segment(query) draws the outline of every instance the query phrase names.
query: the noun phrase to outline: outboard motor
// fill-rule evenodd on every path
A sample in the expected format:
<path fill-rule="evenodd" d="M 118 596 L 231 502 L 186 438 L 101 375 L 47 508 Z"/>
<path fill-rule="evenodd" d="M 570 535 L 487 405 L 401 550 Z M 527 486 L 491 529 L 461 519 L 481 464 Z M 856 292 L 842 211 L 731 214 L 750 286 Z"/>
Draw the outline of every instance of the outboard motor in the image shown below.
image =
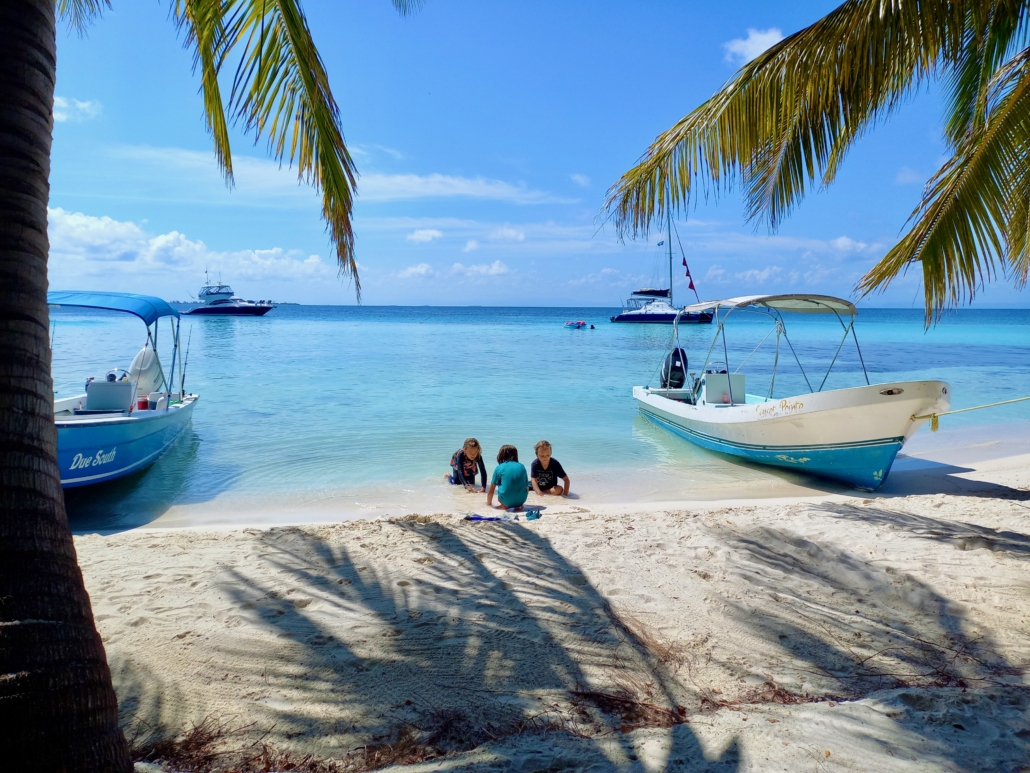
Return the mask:
<path fill-rule="evenodd" d="M 129 379 L 137 385 L 137 393 L 144 396 L 160 389 L 165 379 L 157 353 L 148 346 L 140 350 L 134 358 L 129 369 Z"/>
<path fill-rule="evenodd" d="M 666 357 L 661 370 L 660 379 L 661 387 L 668 389 L 682 389 L 686 381 L 688 359 L 685 350 L 677 347 L 672 350 Z"/>

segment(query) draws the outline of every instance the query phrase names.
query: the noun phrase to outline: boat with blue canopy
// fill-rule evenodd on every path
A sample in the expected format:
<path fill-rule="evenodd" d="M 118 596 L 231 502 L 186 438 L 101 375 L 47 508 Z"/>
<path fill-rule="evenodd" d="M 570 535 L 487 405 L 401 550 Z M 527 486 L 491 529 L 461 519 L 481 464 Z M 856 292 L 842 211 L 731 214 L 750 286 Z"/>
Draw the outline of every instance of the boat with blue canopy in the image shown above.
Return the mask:
<path fill-rule="evenodd" d="M 57 291 L 47 293 L 49 306 L 104 310 L 131 314 L 142 320 L 146 328 L 146 342 L 126 369 L 114 368 L 101 377 L 87 377 L 83 394 L 54 400 L 54 412 L 58 435 L 58 459 L 62 487 L 67 488 L 100 483 L 130 474 L 151 465 L 169 448 L 189 425 L 198 395 L 184 392 L 185 364 L 180 354 L 180 317 L 178 312 L 162 299 L 151 296 L 121 293 L 78 291 Z M 171 358 L 169 371 L 165 372 L 158 355 L 159 320 L 169 317 Z"/>
<path fill-rule="evenodd" d="M 717 330 L 699 371 L 689 370 L 687 352 L 680 346 L 678 322 L 674 324 L 670 349 L 657 372 L 660 376 L 658 387 L 636 386 L 632 391 L 642 414 L 652 422 L 704 448 L 761 463 L 830 478 L 861 489 L 875 490 L 886 480 L 897 453 L 930 414 L 946 412 L 950 405 L 949 384 L 934 380 L 871 384 L 854 328 L 857 309 L 850 301 L 830 296 L 793 294 L 747 296 L 686 306 L 680 313 L 713 313 Z M 815 388 L 787 333 L 786 320 L 792 315 L 826 315 L 839 324 L 843 335 L 825 372 Z M 732 314 L 763 314 L 771 324 L 765 338 L 731 371 L 725 326 Z M 854 343 L 865 384 L 849 388 L 823 390 L 849 337 Z M 768 388 L 759 395 L 741 368 L 775 332 L 775 352 Z M 807 392 L 776 396 L 776 378 L 782 357 L 795 359 Z"/>

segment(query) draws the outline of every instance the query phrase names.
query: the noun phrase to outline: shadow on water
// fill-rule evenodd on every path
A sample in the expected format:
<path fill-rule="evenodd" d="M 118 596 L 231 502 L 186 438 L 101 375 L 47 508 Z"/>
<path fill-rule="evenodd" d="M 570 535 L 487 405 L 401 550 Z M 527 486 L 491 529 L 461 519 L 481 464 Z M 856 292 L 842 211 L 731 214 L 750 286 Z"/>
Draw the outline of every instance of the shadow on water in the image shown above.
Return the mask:
<path fill-rule="evenodd" d="M 64 493 L 67 514 L 72 531 L 77 534 L 93 532 L 118 532 L 145 525 L 158 518 L 174 505 L 207 502 L 229 487 L 234 473 L 231 469 L 205 470 L 205 477 L 214 483 L 201 490 L 191 483 L 196 474 L 201 441 L 191 424 L 155 463 L 143 470 L 106 483 L 66 489 Z"/>

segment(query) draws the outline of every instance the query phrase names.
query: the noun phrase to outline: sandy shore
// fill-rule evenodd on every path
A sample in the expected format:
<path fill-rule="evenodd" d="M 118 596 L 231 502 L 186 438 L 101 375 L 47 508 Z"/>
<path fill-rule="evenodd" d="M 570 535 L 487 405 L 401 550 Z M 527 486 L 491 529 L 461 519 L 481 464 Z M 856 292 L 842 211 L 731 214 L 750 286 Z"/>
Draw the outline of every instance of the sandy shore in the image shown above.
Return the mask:
<path fill-rule="evenodd" d="M 127 729 L 143 726 L 167 736 L 210 715 L 246 729 L 238 737 L 359 765 L 398 739 L 449 754 L 404 770 L 755 770 L 822 771 L 1030 770 L 1030 457 L 1017 455 L 959 467 L 915 464 L 909 490 L 863 497 L 837 492 L 759 501 L 592 505 L 587 499 L 553 504 L 537 522 L 469 523 L 451 513 L 384 520 L 264 528 L 150 529 L 76 537 L 79 558 L 111 663 Z"/>

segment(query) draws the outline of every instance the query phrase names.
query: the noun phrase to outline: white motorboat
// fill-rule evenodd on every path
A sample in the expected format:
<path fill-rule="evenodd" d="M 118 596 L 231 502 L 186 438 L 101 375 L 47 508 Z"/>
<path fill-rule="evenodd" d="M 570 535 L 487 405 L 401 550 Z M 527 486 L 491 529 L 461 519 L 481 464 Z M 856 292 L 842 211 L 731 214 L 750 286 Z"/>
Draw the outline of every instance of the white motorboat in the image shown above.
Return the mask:
<path fill-rule="evenodd" d="M 258 301 L 246 300 L 236 297 L 231 287 L 220 281 L 216 283 L 209 282 L 199 289 L 197 300 L 201 304 L 182 313 L 193 316 L 262 316 L 275 308 L 275 304 L 271 301 L 262 300 Z"/>
<path fill-rule="evenodd" d="M 660 387 L 637 386 L 632 389 L 642 414 L 655 423 L 703 447 L 769 465 L 788 468 L 842 481 L 858 488 L 875 490 L 886 480 L 897 453 L 931 413 L 942 413 L 950 408 L 949 386 L 945 382 L 928 380 L 870 384 L 854 329 L 857 308 L 847 300 L 821 295 L 766 295 L 735 298 L 686 306 L 681 313 L 713 312 L 719 326 L 701 370 L 689 372 L 687 353 L 678 344 L 678 325 L 674 325 L 673 344 L 661 368 Z M 799 359 L 798 364 L 809 392 L 787 396 L 773 396 L 782 340 L 798 359 L 787 335 L 784 314 L 833 314 L 844 333 L 835 355 L 818 388 L 813 387 Z M 771 380 L 765 395 L 750 394 L 746 374 L 729 370 L 725 328 L 726 320 L 734 311 L 746 309 L 768 314 L 776 335 L 776 353 Z M 853 338 L 866 384 L 856 387 L 822 391 L 847 338 Z M 724 361 L 716 362 L 711 359 L 721 336 Z"/>
<path fill-rule="evenodd" d="M 156 461 L 189 425 L 198 395 L 184 392 L 185 371 L 179 344 L 179 313 L 160 298 L 133 294 L 90 292 L 49 292 L 48 302 L 51 306 L 101 309 L 129 313 L 141 318 L 147 327 L 147 342 L 134 358 L 128 369 L 114 369 L 100 379 L 88 378 L 84 393 L 54 401 L 54 410 L 58 436 L 57 448 L 61 487 L 68 488 L 104 482 L 141 470 Z M 167 376 L 157 353 L 158 322 L 161 317 L 171 317 L 171 367 Z"/>

